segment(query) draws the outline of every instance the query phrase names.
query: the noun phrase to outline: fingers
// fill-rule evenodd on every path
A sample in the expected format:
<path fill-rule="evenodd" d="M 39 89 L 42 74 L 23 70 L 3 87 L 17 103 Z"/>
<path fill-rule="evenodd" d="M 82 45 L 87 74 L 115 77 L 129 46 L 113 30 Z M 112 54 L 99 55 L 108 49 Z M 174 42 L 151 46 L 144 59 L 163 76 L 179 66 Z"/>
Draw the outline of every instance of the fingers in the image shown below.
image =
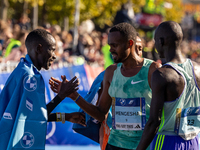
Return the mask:
<path fill-rule="evenodd" d="M 61 82 L 61 81 L 53 77 L 52 76 L 50 80 L 52 80 L 52 81 L 57 83 L 60 84 Z"/>
<path fill-rule="evenodd" d="M 55 87 L 54 89 L 52 86 L 50 87 L 53 92 L 58 93 L 58 91 Z"/>
<path fill-rule="evenodd" d="M 75 75 L 69 82 L 73 83 L 74 91 L 73 89 L 74 92 L 78 90 L 80 88 L 78 87 L 80 83 L 79 84 L 79 80 Z"/>
<path fill-rule="evenodd" d="M 49 79 L 49 84 L 52 91 L 56 93 L 58 93 L 60 90 L 60 86 L 62 82 L 57 79 L 56 79 L 52 77 Z"/>
<path fill-rule="evenodd" d="M 75 76 L 68 82 L 74 83 L 78 83 L 79 81 L 77 77 Z"/>
<path fill-rule="evenodd" d="M 80 124 L 86 127 L 86 124 L 85 115 L 86 114 L 82 113 L 80 115 Z"/>
<path fill-rule="evenodd" d="M 62 83 L 65 82 L 66 78 L 65 74 L 62 79 L 63 80 Z"/>
<path fill-rule="evenodd" d="M 81 120 L 82 121 L 78 124 L 80 124 L 85 127 L 86 127 L 86 125 L 85 121 Z"/>
<path fill-rule="evenodd" d="M 64 76 L 65 75 L 61 75 L 61 79 L 63 80 Z M 66 81 L 68 81 L 67 78 Z"/>
<path fill-rule="evenodd" d="M 52 81 L 54 80 L 49 79 L 49 83 L 52 87 L 56 87 L 59 86 L 59 83 Z"/>

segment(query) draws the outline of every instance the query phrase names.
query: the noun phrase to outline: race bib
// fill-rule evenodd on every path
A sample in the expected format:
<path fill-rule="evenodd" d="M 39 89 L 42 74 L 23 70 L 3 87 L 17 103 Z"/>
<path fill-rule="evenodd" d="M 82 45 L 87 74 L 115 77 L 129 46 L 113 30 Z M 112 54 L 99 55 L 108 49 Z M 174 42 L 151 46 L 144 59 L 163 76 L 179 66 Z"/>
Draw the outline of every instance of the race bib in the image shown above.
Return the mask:
<path fill-rule="evenodd" d="M 133 130 L 137 131 L 139 130 L 143 130 L 146 123 L 146 119 L 145 102 L 145 98 L 113 98 L 112 105 L 112 125 L 113 129 L 122 130 Z"/>
<path fill-rule="evenodd" d="M 185 140 L 189 140 L 193 139 L 197 136 L 200 131 L 200 107 L 190 107 L 185 109 L 177 108 L 176 113 L 176 119 L 175 126 L 174 130 L 176 134 L 180 136 Z"/>

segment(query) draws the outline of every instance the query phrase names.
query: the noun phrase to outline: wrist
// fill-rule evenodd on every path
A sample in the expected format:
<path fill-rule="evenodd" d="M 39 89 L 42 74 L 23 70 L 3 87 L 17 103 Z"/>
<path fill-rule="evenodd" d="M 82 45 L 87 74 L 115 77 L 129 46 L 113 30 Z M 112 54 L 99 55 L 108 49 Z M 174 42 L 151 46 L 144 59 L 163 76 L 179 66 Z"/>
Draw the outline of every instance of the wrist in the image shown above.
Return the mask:
<path fill-rule="evenodd" d="M 74 93 L 70 95 L 70 97 L 73 101 L 74 100 L 79 96 L 79 93 L 75 92 Z"/>
<path fill-rule="evenodd" d="M 80 96 L 80 94 L 76 94 L 76 98 L 74 95 L 75 98 L 71 99 L 75 102 L 77 102 L 79 100 Z"/>
<path fill-rule="evenodd" d="M 65 113 L 63 113 L 57 112 L 56 115 L 56 122 L 62 122 L 64 125 L 65 121 Z"/>
<path fill-rule="evenodd" d="M 65 113 L 61 113 L 62 118 L 62 122 L 64 125 L 65 121 Z"/>
<path fill-rule="evenodd" d="M 57 96 L 62 100 L 66 97 L 64 96 L 60 93 L 58 93 Z"/>

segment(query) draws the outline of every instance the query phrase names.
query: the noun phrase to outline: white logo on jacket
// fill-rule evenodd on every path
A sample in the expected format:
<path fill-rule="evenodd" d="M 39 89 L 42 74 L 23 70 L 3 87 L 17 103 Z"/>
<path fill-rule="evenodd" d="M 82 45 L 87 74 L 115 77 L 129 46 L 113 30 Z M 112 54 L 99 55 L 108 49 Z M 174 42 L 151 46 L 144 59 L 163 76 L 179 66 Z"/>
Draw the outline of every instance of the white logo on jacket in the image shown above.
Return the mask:
<path fill-rule="evenodd" d="M 4 119 L 8 119 L 12 120 L 12 118 L 11 113 L 5 112 L 4 111 L 3 117 Z"/>
<path fill-rule="evenodd" d="M 24 87 L 27 91 L 31 92 L 35 90 L 36 90 L 37 86 L 37 82 L 36 78 L 32 75 L 29 75 L 25 77 L 23 83 Z"/>
<path fill-rule="evenodd" d="M 33 111 L 33 102 L 32 101 L 27 99 L 26 102 L 26 107 L 31 111 Z"/>
<path fill-rule="evenodd" d="M 22 147 L 25 148 L 29 148 L 33 146 L 34 142 L 34 136 L 29 132 L 25 132 L 23 136 L 24 137 L 22 137 L 20 142 Z"/>

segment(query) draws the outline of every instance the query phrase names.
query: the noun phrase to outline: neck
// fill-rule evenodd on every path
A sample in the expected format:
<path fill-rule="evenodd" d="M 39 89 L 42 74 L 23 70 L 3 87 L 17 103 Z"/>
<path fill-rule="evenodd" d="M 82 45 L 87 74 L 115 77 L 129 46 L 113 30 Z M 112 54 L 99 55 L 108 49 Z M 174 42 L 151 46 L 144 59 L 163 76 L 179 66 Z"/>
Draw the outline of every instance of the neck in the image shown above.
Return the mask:
<path fill-rule="evenodd" d="M 29 56 L 34 66 L 40 71 L 41 69 L 42 68 L 38 67 L 38 64 L 37 59 L 33 59 L 35 58 L 33 54 L 28 53 Z"/>
<path fill-rule="evenodd" d="M 123 61 L 122 68 L 125 70 L 127 70 L 139 68 L 143 66 L 143 64 L 144 58 L 138 57 L 136 58 L 134 58 L 130 60 L 128 60 L 124 62 Z"/>
<path fill-rule="evenodd" d="M 166 61 L 169 62 L 173 62 L 178 64 L 181 63 L 185 62 L 185 59 L 182 54 L 180 49 L 178 49 L 171 51 L 171 52 L 166 54 Z"/>

